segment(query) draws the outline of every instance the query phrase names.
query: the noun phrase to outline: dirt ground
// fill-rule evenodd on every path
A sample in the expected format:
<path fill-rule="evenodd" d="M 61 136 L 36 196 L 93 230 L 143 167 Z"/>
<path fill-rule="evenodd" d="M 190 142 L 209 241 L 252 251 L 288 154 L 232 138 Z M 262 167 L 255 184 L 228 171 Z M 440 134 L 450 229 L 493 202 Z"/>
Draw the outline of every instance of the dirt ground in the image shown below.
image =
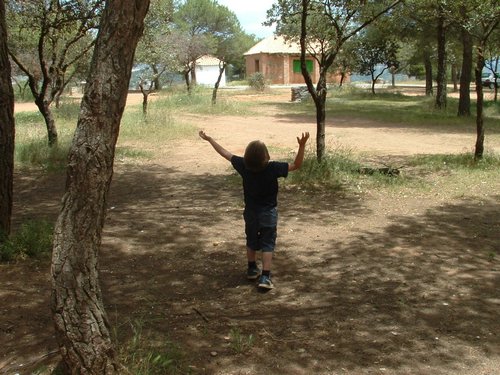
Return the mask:
<path fill-rule="evenodd" d="M 240 187 L 227 179 L 231 172 L 226 161 L 195 135 L 166 145 L 155 159 L 133 164 L 117 161 L 109 201 L 100 262 L 102 290 L 111 325 L 118 331 L 122 342 L 132 335 L 131 327 L 144 324 L 143 330 L 177 345 L 183 354 L 183 373 L 225 375 L 262 374 L 321 375 L 359 374 L 500 375 L 500 181 L 488 183 L 462 181 L 454 184 L 452 175 L 429 176 L 431 183 L 427 187 L 347 191 L 340 193 L 313 193 L 288 186 L 280 190 L 278 241 L 272 273 L 276 288 L 265 294 L 245 279 L 244 238 Z M 50 285 L 48 262 L 24 261 L 0 266 L 0 374 L 31 374 L 35 370 L 57 362 L 58 356 L 49 309 Z M 328 120 L 327 137 L 331 145 L 343 144 L 373 163 L 403 163 L 408 155 L 427 153 L 459 153 L 473 148 L 475 136 L 473 128 L 468 132 L 383 123 L 345 118 Z M 315 134 L 314 116 L 291 116 L 281 113 L 278 104 L 289 100 L 289 91 L 269 97 L 258 116 L 230 116 L 196 117 L 189 119 L 235 153 L 241 154 L 249 141 L 261 138 L 280 159 L 292 159 L 296 148 L 296 136 L 305 130 Z M 31 217 L 56 219 L 64 184 L 64 175 L 16 173 L 15 186 L 14 226 Z M 500 133 L 487 135 L 486 147 L 500 153 Z M 252 100 L 247 94 L 239 100 Z"/>

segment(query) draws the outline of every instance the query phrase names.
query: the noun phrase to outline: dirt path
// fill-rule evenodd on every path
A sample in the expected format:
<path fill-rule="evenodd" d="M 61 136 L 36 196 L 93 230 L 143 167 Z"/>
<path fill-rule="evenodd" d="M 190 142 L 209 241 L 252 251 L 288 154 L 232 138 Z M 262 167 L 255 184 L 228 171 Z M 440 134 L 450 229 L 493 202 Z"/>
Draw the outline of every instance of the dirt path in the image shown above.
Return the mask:
<path fill-rule="evenodd" d="M 106 309 L 122 343 L 133 335 L 130 327 L 143 325 L 143 331 L 152 333 L 145 344 L 172 341 L 185 353 L 182 373 L 203 374 L 280 374 L 302 375 L 367 374 L 492 375 L 500 373 L 500 271 L 499 266 L 500 220 L 500 181 L 488 184 L 462 182 L 456 185 L 436 176 L 432 188 L 364 190 L 317 194 L 287 186 L 280 191 L 280 227 L 273 276 L 277 288 L 267 293 L 259 293 L 253 284 L 245 280 L 240 186 L 228 180 L 228 164 L 196 136 L 170 144 L 162 157 L 142 165 L 116 164 L 101 254 L 101 276 Z M 0 295 L 3 302 L 0 308 L 0 374 L 27 374 L 44 363 L 55 363 L 57 354 L 49 310 L 50 288 L 47 263 L 22 263 L 0 266 Z M 471 148 L 473 136 L 462 132 L 446 133 L 371 122 L 339 119 L 326 136 L 375 160 L 428 152 L 457 153 Z M 267 143 L 278 158 L 293 158 L 297 135 L 304 130 L 314 134 L 314 123 L 309 118 L 284 116 L 271 104 L 257 116 L 239 117 L 222 116 L 190 119 L 235 153 L 241 153 L 249 140 L 259 138 Z M 16 175 L 15 223 L 30 217 L 56 217 L 64 183 L 64 176 Z M 497 134 L 488 146 L 497 150 L 500 144 Z"/>

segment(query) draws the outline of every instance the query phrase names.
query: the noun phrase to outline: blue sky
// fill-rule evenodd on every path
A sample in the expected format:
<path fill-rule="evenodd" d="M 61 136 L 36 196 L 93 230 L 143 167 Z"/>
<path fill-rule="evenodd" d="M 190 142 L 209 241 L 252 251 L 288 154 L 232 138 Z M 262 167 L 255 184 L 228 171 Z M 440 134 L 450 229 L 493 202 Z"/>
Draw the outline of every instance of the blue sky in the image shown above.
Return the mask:
<path fill-rule="evenodd" d="M 218 0 L 217 2 L 221 5 L 225 5 L 229 9 L 235 13 L 244 31 L 249 34 L 255 34 L 257 37 L 262 38 L 269 36 L 273 34 L 274 28 L 265 27 L 261 25 L 266 19 L 266 11 L 273 5 L 273 0 Z"/>

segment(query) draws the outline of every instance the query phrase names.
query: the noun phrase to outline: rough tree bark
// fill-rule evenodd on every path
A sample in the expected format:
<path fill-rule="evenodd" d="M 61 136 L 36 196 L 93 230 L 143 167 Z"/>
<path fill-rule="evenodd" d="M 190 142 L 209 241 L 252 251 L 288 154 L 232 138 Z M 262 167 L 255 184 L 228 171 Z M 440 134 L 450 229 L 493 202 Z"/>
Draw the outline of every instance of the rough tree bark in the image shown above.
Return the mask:
<path fill-rule="evenodd" d="M 215 105 L 217 101 L 217 95 L 219 86 L 222 79 L 222 77 L 226 68 L 227 63 L 221 60 L 219 63 L 219 74 L 216 82 L 212 91 L 212 101 L 211 99 L 212 105 Z"/>
<path fill-rule="evenodd" d="M 5 18 L 5 6 L 3 0 L 0 3 L 0 242 L 10 234 L 13 196 L 14 143 L 15 135 L 14 108 L 14 97 L 11 79 L 11 69 L 8 56 L 7 39 L 7 34 Z"/>
<path fill-rule="evenodd" d="M 446 37 L 445 18 L 443 6 L 440 2 L 439 7 L 439 12 L 437 30 L 438 59 L 437 64 L 437 89 L 436 96 L 435 107 L 439 109 L 445 109 L 447 106 L 447 90 L 446 67 Z"/>
<path fill-rule="evenodd" d="M 68 162 L 66 189 L 54 234 L 54 244 L 51 270 L 52 280 L 52 306 L 57 340 L 66 370 L 72 374 L 88 374 L 103 375 L 120 373 L 115 352 L 111 341 L 107 316 L 105 312 L 98 277 L 98 255 L 105 216 L 106 200 L 112 177 L 115 147 L 121 119 L 125 105 L 136 45 L 143 29 L 143 21 L 149 7 L 149 0 L 108 0 L 102 16 L 86 88 Z"/>
<path fill-rule="evenodd" d="M 476 96 L 477 96 L 476 111 L 476 139 L 474 156 L 475 160 L 482 159 L 484 151 L 484 144 L 485 132 L 484 127 L 483 108 L 484 96 L 482 84 L 482 73 L 485 63 L 484 55 L 483 53 L 484 49 L 484 45 L 481 43 L 476 47 L 477 51 L 477 58 L 475 70 Z"/>
<path fill-rule="evenodd" d="M 423 56 L 425 71 L 425 79 L 426 83 L 425 88 L 425 92 L 426 96 L 432 96 L 433 94 L 433 73 L 431 55 L 429 48 L 425 48 L 423 52 Z"/>
<path fill-rule="evenodd" d="M 473 44 L 472 37 L 470 33 L 466 28 L 462 27 L 461 31 L 462 49 L 463 49 L 462 56 L 462 65 L 460 77 L 460 90 L 458 110 L 458 116 L 471 116 L 470 105 L 470 84 L 472 76 L 473 54 Z"/>

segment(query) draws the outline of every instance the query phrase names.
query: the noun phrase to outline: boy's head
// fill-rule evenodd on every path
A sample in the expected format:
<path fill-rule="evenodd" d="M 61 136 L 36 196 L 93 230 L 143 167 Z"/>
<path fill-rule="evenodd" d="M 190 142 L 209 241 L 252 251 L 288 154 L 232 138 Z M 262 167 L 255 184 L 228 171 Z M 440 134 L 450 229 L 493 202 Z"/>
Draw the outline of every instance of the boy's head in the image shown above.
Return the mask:
<path fill-rule="evenodd" d="M 245 167 L 249 170 L 254 172 L 258 172 L 264 169 L 269 161 L 270 157 L 266 145 L 262 142 L 257 140 L 249 143 L 245 151 L 244 157 L 244 161 Z"/>

